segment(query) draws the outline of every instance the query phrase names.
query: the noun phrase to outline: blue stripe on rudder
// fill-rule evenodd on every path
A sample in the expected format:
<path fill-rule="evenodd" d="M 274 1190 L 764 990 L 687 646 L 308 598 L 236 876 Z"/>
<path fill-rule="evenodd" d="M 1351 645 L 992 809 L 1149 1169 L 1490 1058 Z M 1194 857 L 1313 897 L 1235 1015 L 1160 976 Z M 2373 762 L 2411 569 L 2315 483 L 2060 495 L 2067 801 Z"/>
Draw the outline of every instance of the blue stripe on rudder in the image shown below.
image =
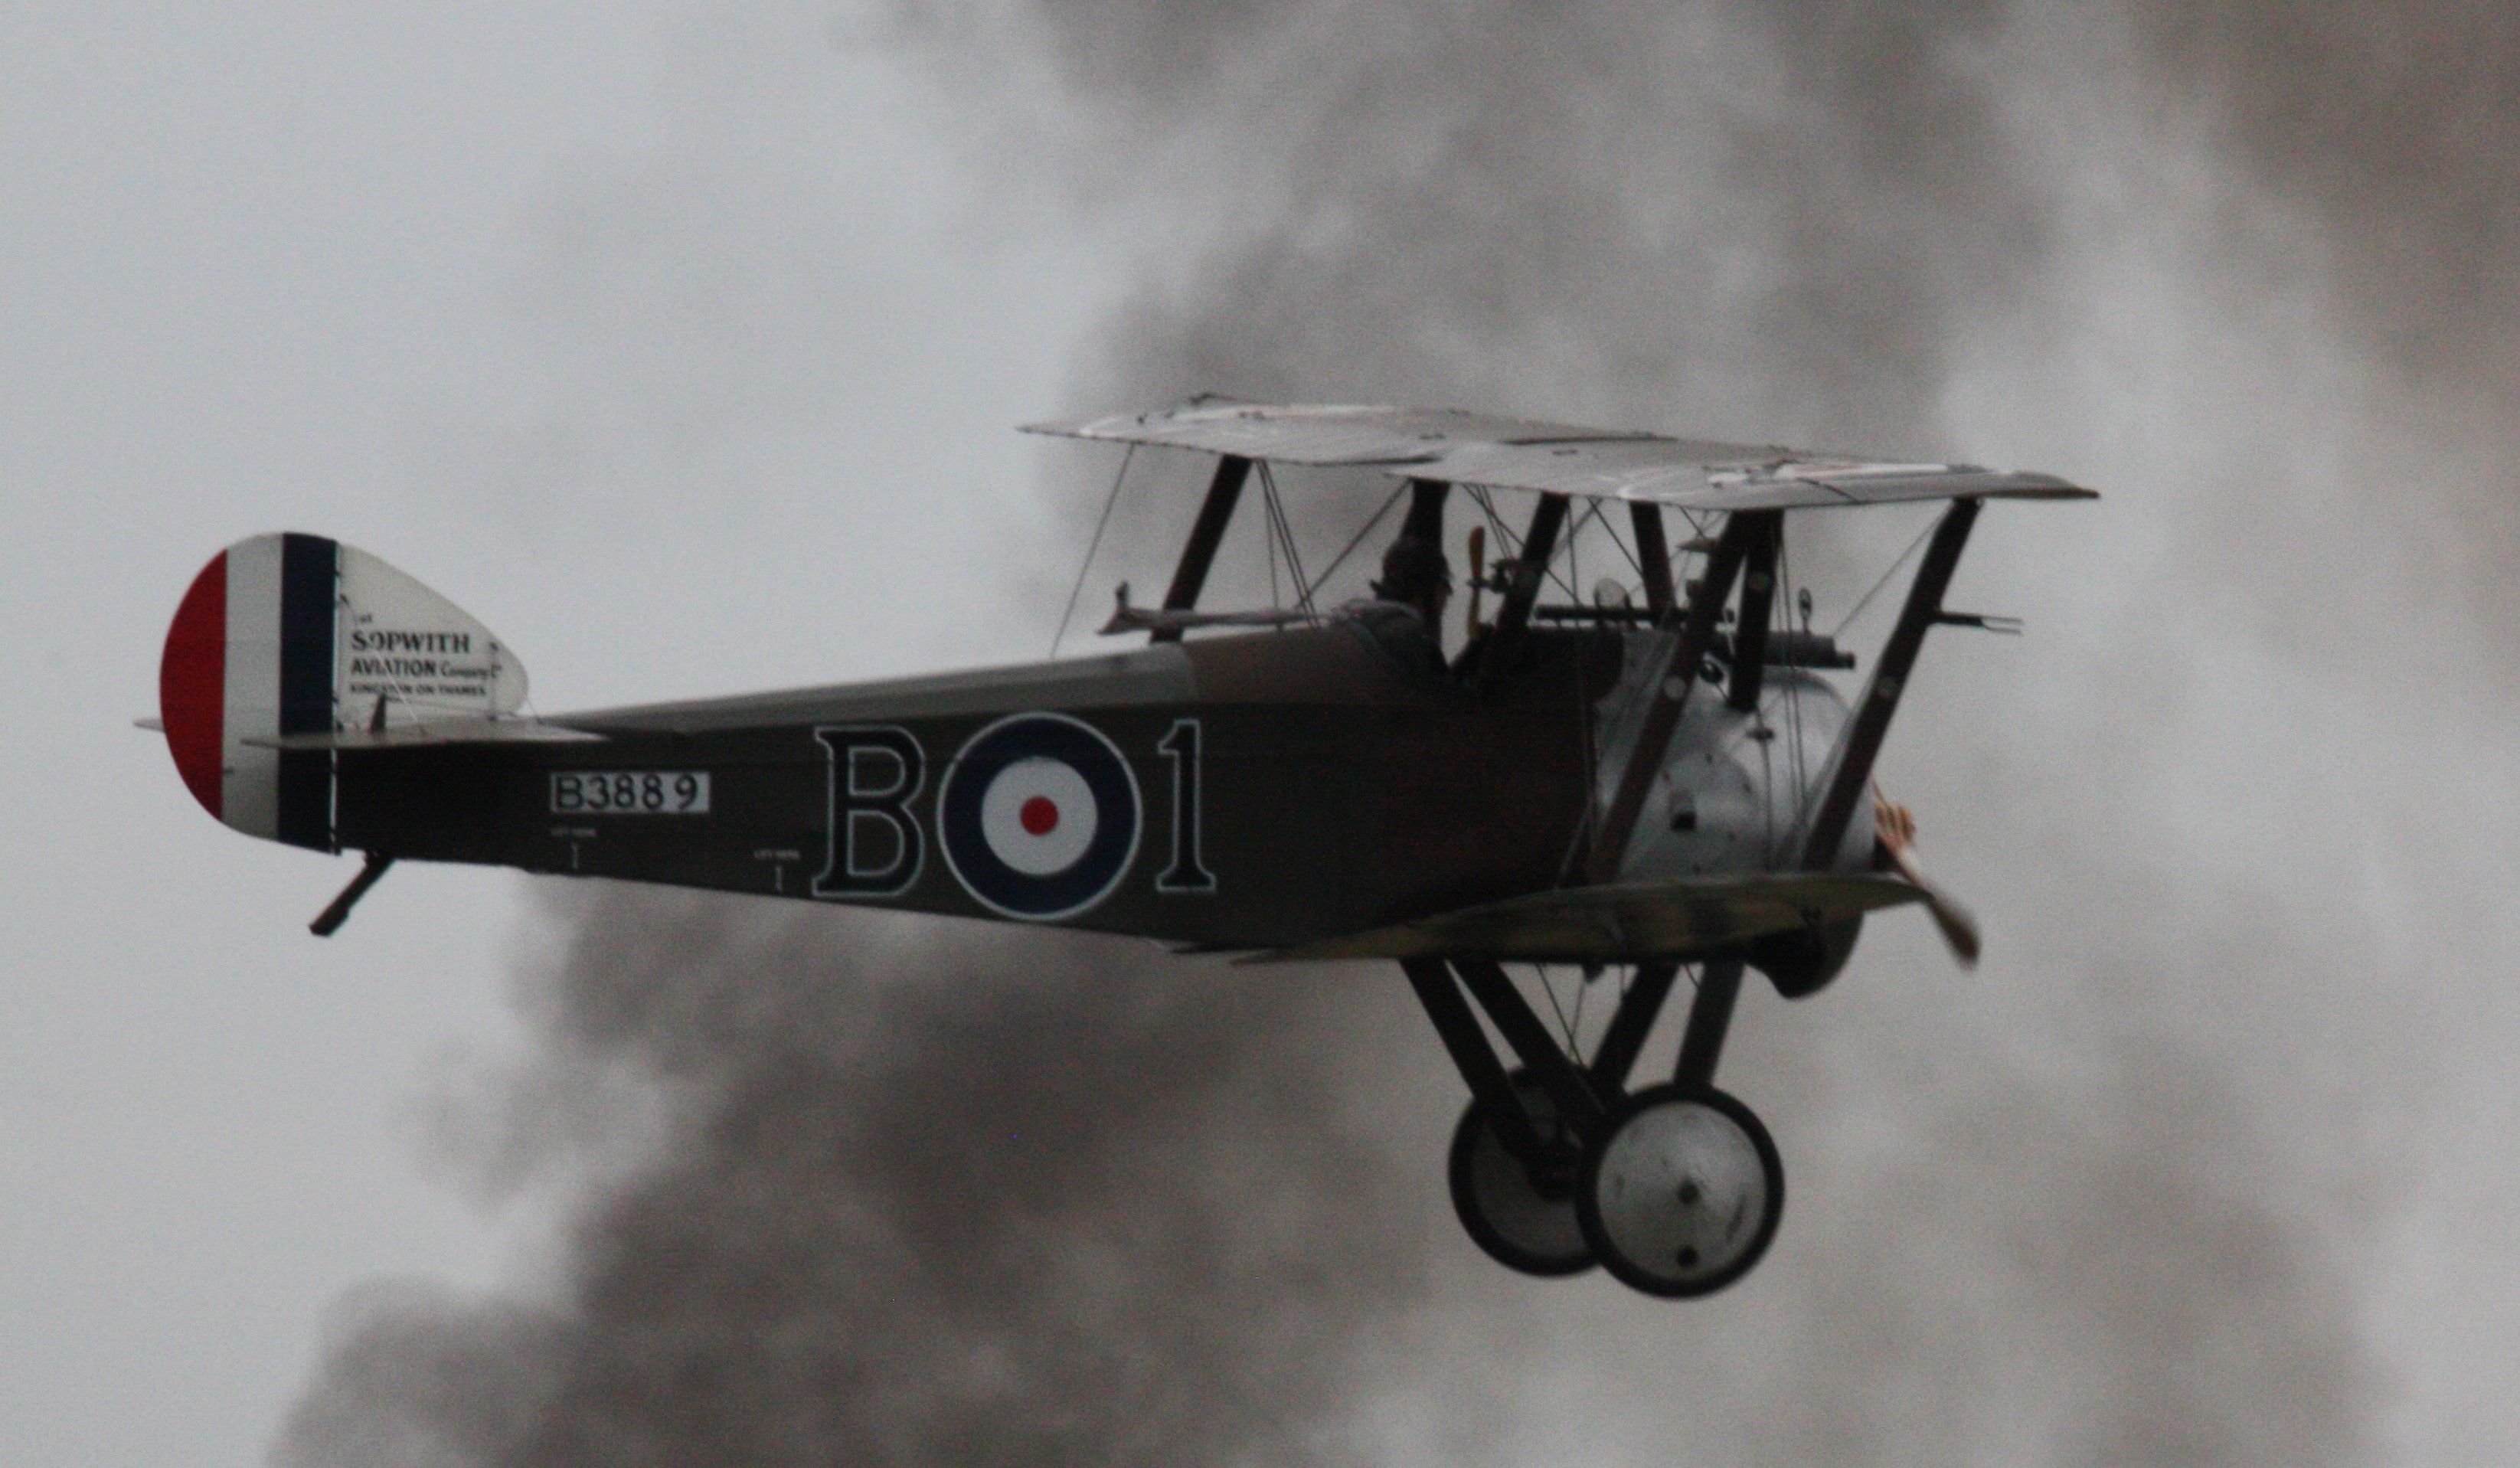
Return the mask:
<path fill-rule="evenodd" d="M 281 617 L 280 730 L 282 734 L 328 733 L 332 730 L 338 547 L 331 539 L 291 533 L 283 538 Z"/>
<path fill-rule="evenodd" d="M 331 733 L 334 718 L 335 634 L 338 574 L 338 543 L 326 538 L 292 533 L 283 536 L 280 633 L 280 729 L 283 734 Z M 280 755 L 276 837 L 283 842 L 324 850 L 333 850 L 333 756 L 323 751 L 285 751 Z"/>

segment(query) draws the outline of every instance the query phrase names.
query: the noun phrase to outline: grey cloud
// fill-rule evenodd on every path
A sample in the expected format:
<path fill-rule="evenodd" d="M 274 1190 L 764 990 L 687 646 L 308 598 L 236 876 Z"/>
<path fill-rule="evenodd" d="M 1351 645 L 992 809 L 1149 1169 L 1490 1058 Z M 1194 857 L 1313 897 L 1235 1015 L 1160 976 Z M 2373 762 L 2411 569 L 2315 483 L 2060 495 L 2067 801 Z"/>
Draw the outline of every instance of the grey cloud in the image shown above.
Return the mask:
<path fill-rule="evenodd" d="M 1336 1460 L 1365 1453 L 1341 1428 L 1411 1393 L 1466 1421 L 1510 1416 L 1517 1376 L 1558 1369 L 1616 1385 L 1587 1430 L 1663 1456 L 1713 1461 L 2365 1462 L 2378 1455 L 2391 1393 L 2356 1310 L 2371 1203 L 2328 1190 L 2395 1089 L 2335 1098 L 2286 1064 L 2354 1047 L 2338 964 L 2284 934 L 2296 912 L 2262 904 L 2217 947 L 2158 914 L 2182 899 L 2151 872 L 2148 840 L 2089 819 L 2114 797 L 2103 770 L 2086 794 L 1992 796 L 1952 823 L 1984 834 L 2030 808 L 2082 818 L 2074 839 L 2012 843 L 2061 872 L 2003 873 L 1999 887 L 2040 988 L 1961 1026 L 1908 949 L 1876 936 L 1842 990 L 1792 1011 L 1751 1011 L 1727 1074 L 1777 1120 L 1798 1179 L 1784 1243 L 1751 1287 L 1719 1303 L 1655 1312 L 1582 1285 L 1547 1296 L 1461 1271 L 1430 1150 L 1403 1164 L 1394 1138 L 1426 1139 L 1424 1072 L 1371 1059 L 1429 1049 L 1420 1020 L 1328 976 L 1253 981 L 1084 940 L 890 925 L 616 893 L 574 912 L 572 952 L 534 985 L 549 1064 L 624 1060 L 678 1099 L 688 1120 L 647 1171 L 584 1198 L 556 1303 L 511 1372 L 512 1315 L 386 1312 L 340 1347 L 289 1440 L 296 1461 L 440 1421 L 447 1461 Z M 1095 408 L 1192 390 L 1443 402 L 1902 451 L 1952 447 L 1945 398 L 1979 331 L 2041 302 L 2075 258 L 2053 223 L 2074 183 L 2033 163 L 2008 116 L 2043 81 L 2003 7 L 1357 5 L 895 7 L 888 37 L 937 89 L 983 170 L 1018 132 L 1081 208 L 1144 252 L 1144 281 L 1079 361 L 1075 397 Z M 2357 235 L 2362 209 L 2406 192 L 2379 162 L 2290 152 L 2289 88 L 2346 64 L 2318 46 L 2249 49 L 2220 23 L 2139 21 L 2146 55 L 2225 107 L 2234 177 L 2317 200 L 2383 336 L 2498 295 L 2498 266 L 2453 257 L 2498 226 L 2468 205 Z M 2074 768 L 2086 745 L 2014 748 L 1960 710 L 1909 726 L 1983 769 Z M 2366 84 L 2354 97 L 2452 173 L 2486 155 L 2429 107 Z M 504 1373 L 532 1407 L 430 1388 L 450 1359 Z M 2328 1009 L 2263 1054 L 2272 994 Z M 2391 305 L 2407 249 L 2443 272 Z M 421 1400 L 376 1388 L 405 1350 Z M 2339 46 L 2378 44 L 2338 21 Z"/>

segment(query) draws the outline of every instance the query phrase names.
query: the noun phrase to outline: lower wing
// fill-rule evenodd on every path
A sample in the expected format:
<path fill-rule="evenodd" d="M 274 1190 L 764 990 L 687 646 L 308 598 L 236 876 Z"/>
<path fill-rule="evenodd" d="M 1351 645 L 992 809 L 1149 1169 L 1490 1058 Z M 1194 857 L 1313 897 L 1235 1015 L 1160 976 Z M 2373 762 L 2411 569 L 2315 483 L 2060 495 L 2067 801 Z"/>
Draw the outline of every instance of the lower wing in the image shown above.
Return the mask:
<path fill-rule="evenodd" d="M 1671 881 L 1553 889 L 1250 956 L 1250 962 L 1384 957 L 1480 957 L 1504 960 L 1598 963 L 1690 957 L 1770 934 L 1840 922 L 1879 909 L 1923 901 L 1926 893 L 1909 881 L 1873 874 L 1786 872 L 1699 877 Z"/>

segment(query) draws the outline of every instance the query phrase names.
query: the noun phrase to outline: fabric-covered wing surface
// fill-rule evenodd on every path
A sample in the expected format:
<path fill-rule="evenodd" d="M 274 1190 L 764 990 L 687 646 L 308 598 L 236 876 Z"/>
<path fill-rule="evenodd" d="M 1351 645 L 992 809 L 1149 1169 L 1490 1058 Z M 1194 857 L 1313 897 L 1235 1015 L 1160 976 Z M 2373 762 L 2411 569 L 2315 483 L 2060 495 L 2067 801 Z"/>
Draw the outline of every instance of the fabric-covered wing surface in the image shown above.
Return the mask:
<path fill-rule="evenodd" d="M 1028 432 L 1176 448 L 1312 466 L 1351 466 L 1466 485 L 1649 502 L 1691 511 L 1739 511 L 1876 504 L 1962 497 L 2093 499 L 2094 493 L 2054 476 L 1957 465 L 1897 463 L 1829 454 L 1541 423 L 1453 411 L 1344 405 L 1268 405 L 1200 399 L 1155 411 L 1027 425 Z"/>

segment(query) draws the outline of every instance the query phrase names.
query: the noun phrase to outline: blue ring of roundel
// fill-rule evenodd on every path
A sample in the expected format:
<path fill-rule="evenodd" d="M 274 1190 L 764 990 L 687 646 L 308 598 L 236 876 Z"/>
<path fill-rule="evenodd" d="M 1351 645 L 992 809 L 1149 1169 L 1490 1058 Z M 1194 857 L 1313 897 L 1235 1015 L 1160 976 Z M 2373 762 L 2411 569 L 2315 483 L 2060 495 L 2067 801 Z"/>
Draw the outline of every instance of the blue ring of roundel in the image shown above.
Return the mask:
<path fill-rule="evenodd" d="M 1134 775 L 1112 742 L 1088 725 L 1062 715 L 1037 713 L 1012 716 L 982 730 L 965 744 L 952 763 L 939 799 L 939 831 L 947 862 L 968 892 L 983 905 L 1008 915 L 1038 920 L 1075 915 L 1099 904 L 1115 887 L 1134 856 L 1140 835 L 1141 804 Z M 1024 873 L 1004 863 L 990 848 L 981 822 L 982 803 L 995 778 L 1009 766 L 1030 758 L 1046 758 L 1067 765 L 1081 777 L 1097 804 L 1095 835 L 1075 862 L 1062 871 L 1040 875 Z"/>

